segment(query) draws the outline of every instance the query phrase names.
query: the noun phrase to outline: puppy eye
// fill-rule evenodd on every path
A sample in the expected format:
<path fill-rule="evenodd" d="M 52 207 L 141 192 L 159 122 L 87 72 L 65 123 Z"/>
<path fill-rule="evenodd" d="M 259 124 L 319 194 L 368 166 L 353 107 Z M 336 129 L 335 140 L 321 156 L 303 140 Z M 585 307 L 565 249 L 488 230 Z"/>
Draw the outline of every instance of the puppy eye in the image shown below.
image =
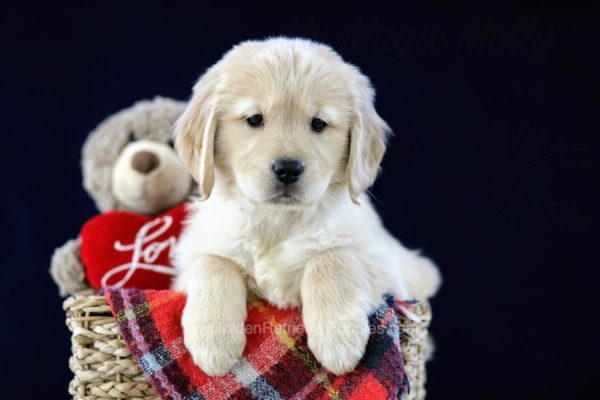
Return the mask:
<path fill-rule="evenodd" d="M 255 114 L 246 119 L 249 125 L 253 127 L 259 127 L 263 125 L 263 116 L 260 114 Z"/>
<path fill-rule="evenodd" d="M 320 132 L 324 130 L 327 127 L 327 123 L 324 121 L 318 118 L 313 118 L 311 122 L 311 127 L 312 131 L 316 132 Z"/>
<path fill-rule="evenodd" d="M 174 148 L 174 140 L 172 139 L 170 139 L 166 142 L 168 143 L 166 144 L 172 148 Z"/>
<path fill-rule="evenodd" d="M 133 142 L 137 140 L 137 136 L 136 138 L 135 133 L 134 131 L 130 131 L 128 136 L 128 140 L 129 142 Z"/>

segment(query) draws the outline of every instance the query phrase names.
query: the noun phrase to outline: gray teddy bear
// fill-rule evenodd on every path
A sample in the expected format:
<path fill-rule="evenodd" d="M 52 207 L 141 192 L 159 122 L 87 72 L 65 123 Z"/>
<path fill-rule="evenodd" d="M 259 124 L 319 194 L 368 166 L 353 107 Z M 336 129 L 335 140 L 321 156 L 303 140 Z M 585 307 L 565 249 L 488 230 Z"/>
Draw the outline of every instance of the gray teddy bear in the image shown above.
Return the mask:
<path fill-rule="evenodd" d="M 157 214 L 187 199 L 194 189 L 192 177 L 173 149 L 172 144 L 172 126 L 184 110 L 185 103 L 162 97 L 156 97 L 152 100 L 143 100 L 110 116 L 89 134 L 82 151 L 83 186 L 95 202 L 101 212 L 116 210 L 127 210 L 148 215 Z M 54 251 L 52 258 L 50 272 L 59 289 L 61 297 L 89 288 L 80 257 L 80 238 L 70 240 Z"/>

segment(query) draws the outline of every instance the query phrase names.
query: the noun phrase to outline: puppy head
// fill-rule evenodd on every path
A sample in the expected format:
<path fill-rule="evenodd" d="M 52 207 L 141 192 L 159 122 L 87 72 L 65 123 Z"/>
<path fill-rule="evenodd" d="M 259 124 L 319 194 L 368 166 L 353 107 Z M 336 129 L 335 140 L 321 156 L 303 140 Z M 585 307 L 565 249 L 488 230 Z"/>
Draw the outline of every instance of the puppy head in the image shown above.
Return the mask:
<path fill-rule="evenodd" d="M 231 50 L 199 79 L 187 108 L 175 125 L 175 147 L 199 184 L 202 198 L 208 198 L 215 183 L 215 169 L 227 188 L 233 188 L 256 203 L 300 207 L 312 205 L 336 187 L 347 186 L 353 200 L 374 182 L 385 148 L 388 126 L 377 114 L 373 105 L 374 93 L 369 81 L 357 68 L 344 62 L 331 48 L 307 40 L 277 38 L 264 41 L 244 42 Z"/>

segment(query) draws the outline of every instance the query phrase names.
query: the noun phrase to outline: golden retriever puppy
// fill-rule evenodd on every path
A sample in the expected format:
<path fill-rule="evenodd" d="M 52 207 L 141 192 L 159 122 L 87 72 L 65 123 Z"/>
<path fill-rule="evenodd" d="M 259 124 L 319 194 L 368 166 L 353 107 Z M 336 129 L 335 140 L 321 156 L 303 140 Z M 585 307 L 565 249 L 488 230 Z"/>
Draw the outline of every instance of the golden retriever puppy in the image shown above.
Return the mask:
<path fill-rule="evenodd" d="M 176 251 L 177 277 L 173 288 L 187 292 L 188 298 L 182 318 L 185 344 L 197 364 L 209 375 L 226 375 L 240 358 L 245 346 L 244 322 L 248 295 L 253 294 L 281 307 L 301 307 L 310 349 L 325 368 L 336 374 L 350 372 L 362 358 L 369 335 L 368 315 L 379 304 L 382 294 L 389 292 L 402 299 L 424 299 L 434 294 L 440 282 L 438 271 L 429 260 L 405 248 L 386 231 L 365 193 L 376 177 L 385 149 L 389 128 L 374 109 L 374 92 L 368 79 L 327 46 L 303 39 L 274 38 L 263 41 L 247 41 L 233 48 L 198 80 L 187 108 L 175 125 L 175 147 L 199 184 L 201 198 L 195 202 Z"/>

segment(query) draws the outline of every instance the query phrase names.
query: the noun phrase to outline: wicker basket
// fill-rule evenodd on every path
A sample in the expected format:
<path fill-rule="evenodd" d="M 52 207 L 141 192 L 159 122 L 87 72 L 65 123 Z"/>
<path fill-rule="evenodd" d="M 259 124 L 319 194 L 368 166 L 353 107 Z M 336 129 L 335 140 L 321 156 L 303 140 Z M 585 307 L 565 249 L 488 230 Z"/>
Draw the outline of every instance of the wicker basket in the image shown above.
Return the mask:
<path fill-rule="evenodd" d="M 66 299 L 63 306 L 67 316 L 66 323 L 72 334 L 72 355 L 68 363 L 75 376 L 69 386 L 69 393 L 77 400 L 122 399 L 135 399 L 154 400 L 158 398 L 122 340 L 117 324 L 104 297 L 84 292 Z M 424 385 L 426 378 L 425 362 L 429 352 L 428 328 L 431 317 L 429 305 L 422 303 L 412 310 L 423 322 L 417 323 L 405 318 L 399 319 L 404 334 L 401 340 L 406 370 L 411 384 L 411 393 L 404 398 L 419 400 L 426 398 Z"/>

